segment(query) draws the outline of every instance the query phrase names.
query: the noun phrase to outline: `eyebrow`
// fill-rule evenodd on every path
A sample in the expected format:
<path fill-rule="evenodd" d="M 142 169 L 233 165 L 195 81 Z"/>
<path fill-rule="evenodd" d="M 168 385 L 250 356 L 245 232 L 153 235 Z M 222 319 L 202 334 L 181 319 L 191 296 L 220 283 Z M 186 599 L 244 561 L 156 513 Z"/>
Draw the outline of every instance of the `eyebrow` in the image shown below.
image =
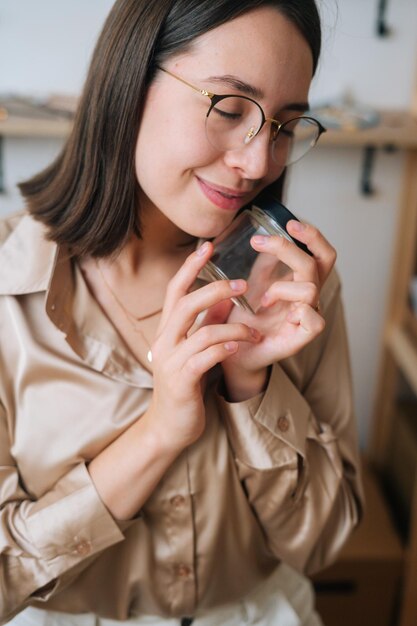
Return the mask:
<path fill-rule="evenodd" d="M 211 76 L 206 79 L 209 82 L 230 86 L 232 89 L 236 89 L 242 93 L 255 99 L 261 99 L 264 97 L 264 93 L 258 88 L 245 82 L 233 75 L 227 75 L 215 76 Z M 309 102 L 294 102 L 285 105 L 281 110 L 291 110 L 299 112 L 309 111 L 310 107 Z"/>
<path fill-rule="evenodd" d="M 209 76 L 206 80 L 213 83 L 224 84 L 245 94 L 254 98 L 262 99 L 264 96 L 263 92 L 259 89 L 241 80 L 235 76 L 226 74 L 228 75 L 214 76 Z"/>

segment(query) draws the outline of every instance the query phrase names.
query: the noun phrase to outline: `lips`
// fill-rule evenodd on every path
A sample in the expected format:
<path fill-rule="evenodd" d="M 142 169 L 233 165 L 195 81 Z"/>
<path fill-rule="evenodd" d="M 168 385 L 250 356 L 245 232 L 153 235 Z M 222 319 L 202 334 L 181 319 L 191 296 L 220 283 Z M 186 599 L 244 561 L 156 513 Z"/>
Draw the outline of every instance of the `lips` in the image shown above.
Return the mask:
<path fill-rule="evenodd" d="M 211 183 L 200 178 L 196 177 L 199 186 L 204 195 L 214 204 L 218 207 L 227 210 L 236 211 L 246 203 L 250 192 L 243 192 L 235 190 Z"/>

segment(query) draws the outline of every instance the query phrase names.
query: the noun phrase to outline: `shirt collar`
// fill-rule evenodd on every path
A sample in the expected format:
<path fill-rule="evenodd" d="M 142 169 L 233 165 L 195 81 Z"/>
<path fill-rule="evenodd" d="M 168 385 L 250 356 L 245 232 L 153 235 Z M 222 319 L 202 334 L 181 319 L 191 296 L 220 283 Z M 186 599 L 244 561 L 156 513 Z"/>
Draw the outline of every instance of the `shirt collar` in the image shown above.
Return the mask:
<path fill-rule="evenodd" d="M 46 239 L 46 228 L 28 214 L 24 213 L 13 217 L 3 223 L 4 228 L 10 228 L 11 232 L 0 247 L 0 295 L 8 295 L 15 296 L 40 292 L 45 292 L 45 310 L 50 320 L 65 336 L 67 342 L 76 353 L 94 369 L 105 372 L 112 377 L 142 387 L 152 388 L 152 375 L 139 365 L 93 299 L 82 279 L 79 269 L 73 264 L 66 248 Z"/>
<path fill-rule="evenodd" d="M 29 214 L 24 214 L 17 225 L 0 248 L 0 295 L 21 295 L 41 291 L 45 291 L 48 287 L 57 258 L 58 248 L 56 243 L 47 240 L 45 228 L 42 224 L 36 221 Z"/>

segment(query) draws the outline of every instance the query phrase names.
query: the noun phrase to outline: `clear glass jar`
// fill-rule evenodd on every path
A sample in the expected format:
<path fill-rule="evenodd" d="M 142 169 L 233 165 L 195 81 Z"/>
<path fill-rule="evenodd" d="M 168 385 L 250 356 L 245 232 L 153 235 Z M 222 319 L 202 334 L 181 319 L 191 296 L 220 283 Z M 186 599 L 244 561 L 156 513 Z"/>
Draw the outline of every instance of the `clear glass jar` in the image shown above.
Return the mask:
<path fill-rule="evenodd" d="M 291 219 L 297 219 L 286 207 L 270 196 L 265 196 L 249 209 L 245 209 L 220 235 L 213 240 L 214 252 L 210 260 L 200 274 L 200 278 L 208 282 L 224 279 L 245 279 L 249 285 L 246 294 L 233 299 L 234 303 L 253 313 L 259 309 L 262 296 L 270 285 L 277 280 L 292 280 L 293 272 L 289 267 L 272 255 L 254 250 L 250 244 L 251 238 L 256 235 L 278 235 L 294 242 L 308 252 L 307 248 L 302 244 L 294 240 L 286 231 L 286 223 Z"/>

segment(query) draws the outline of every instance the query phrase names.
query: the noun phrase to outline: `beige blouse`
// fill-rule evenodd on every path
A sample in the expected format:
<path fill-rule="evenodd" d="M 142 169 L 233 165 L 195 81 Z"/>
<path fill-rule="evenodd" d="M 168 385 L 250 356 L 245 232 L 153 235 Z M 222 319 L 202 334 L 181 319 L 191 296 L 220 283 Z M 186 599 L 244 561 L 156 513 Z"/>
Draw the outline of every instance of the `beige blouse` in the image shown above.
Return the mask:
<path fill-rule="evenodd" d="M 338 278 L 332 273 L 322 293 L 321 304 L 327 327 L 322 335 L 296 356 L 274 365 L 266 393 L 241 403 L 228 403 L 221 395 L 215 371 L 206 392 L 207 426 L 203 436 L 179 456 L 135 519 L 121 523 L 114 519 L 98 497 L 86 464 L 146 410 L 152 393 L 152 375 L 139 365 L 89 292 L 78 267 L 61 248 L 45 240 L 43 226 L 24 213 L 0 221 L 0 617 L 5 622 L 27 605 L 74 613 L 91 612 L 120 621 L 141 614 L 183 616 L 239 598 L 265 579 L 281 560 L 309 573 L 331 562 L 358 520 L 362 496 L 346 337 Z"/>

